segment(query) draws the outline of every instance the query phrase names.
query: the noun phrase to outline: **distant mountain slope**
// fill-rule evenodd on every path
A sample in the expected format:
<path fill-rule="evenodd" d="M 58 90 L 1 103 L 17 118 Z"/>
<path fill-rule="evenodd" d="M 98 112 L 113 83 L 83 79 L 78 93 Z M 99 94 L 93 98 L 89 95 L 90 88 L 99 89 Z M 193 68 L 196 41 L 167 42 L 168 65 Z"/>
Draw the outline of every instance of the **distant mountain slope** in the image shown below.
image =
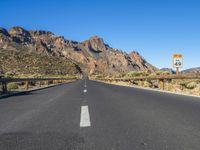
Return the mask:
<path fill-rule="evenodd" d="M 0 28 L 0 48 L 4 50 L 10 51 L 10 50 L 14 51 L 18 51 L 18 55 L 20 55 L 20 50 L 23 49 L 28 53 L 35 54 L 45 55 L 52 58 L 54 57 L 57 60 L 61 59 L 76 64 L 84 71 L 90 73 L 97 72 L 95 71 L 102 72 L 114 73 L 118 72 L 141 71 L 155 72 L 157 69 L 146 61 L 139 53 L 134 51 L 128 54 L 117 49 L 112 48 L 108 45 L 104 43 L 103 39 L 102 39 L 97 36 L 95 36 L 83 42 L 79 42 L 75 41 L 67 40 L 62 36 L 55 36 L 52 32 L 37 30 L 32 30 L 28 31 L 20 27 L 14 27 L 7 31 L 6 29 Z M 39 60 L 37 61 L 45 61 L 43 59 Z"/>
<path fill-rule="evenodd" d="M 197 68 L 192 68 L 182 71 L 184 73 L 200 73 L 200 67 L 195 67 Z"/>
<path fill-rule="evenodd" d="M 0 74 L 5 73 L 9 75 L 19 76 L 23 75 L 36 76 L 65 76 L 67 75 L 74 76 L 82 73 L 78 66 L 74 64 L 70 61 L 56 57 L 49 56 L 45 55 L 41 55 L 36 53 L 31 53 L 26 51 L 22 49 L 19 51 L 9 49 L 3 50 L 5 49 L 0 49 Z"/>
<path fill-rule="evenodd" d="M 171 74 L 175 74 L 177 72 L 175 71 L 171 68 L 163 68 L 159 70 L 167 72 Z"/>

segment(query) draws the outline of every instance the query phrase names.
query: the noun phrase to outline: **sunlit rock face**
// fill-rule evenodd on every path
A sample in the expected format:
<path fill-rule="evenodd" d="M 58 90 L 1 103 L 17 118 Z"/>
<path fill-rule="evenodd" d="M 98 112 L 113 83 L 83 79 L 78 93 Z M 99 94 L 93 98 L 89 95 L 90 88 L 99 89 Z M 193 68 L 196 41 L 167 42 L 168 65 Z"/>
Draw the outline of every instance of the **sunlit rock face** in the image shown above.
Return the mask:
<path fill-rule="evenodd" d="M 107 44 L 104 43 L 103 39 L 97 36 L 92 37 L 89 39 L 82 42 L 67 40 L 62 36 L 55 36 L 52 32 L 39 30 L 29 30 L 31 31 L 26 30 L 21 27 L 13 27 L 8 32 L 5 28 L 0 28 L 0 48 L 5 48 L 9 47 L 13 49 L 20 49 L 17 47 L 22 47 L 28 51 L 37 53 L 42 54 L 64 58 L 65 58 L 80 66 L 84 71 L 85 69 L 88 73 L 92 73 L 95 71 L 112 73 L 121 72 L 138 71 L 142 71 L 155 72 L 157 69 L 146 61 L 137 51 L 133 51 L 129 54 L 117 49 L 112 48 Z"/>

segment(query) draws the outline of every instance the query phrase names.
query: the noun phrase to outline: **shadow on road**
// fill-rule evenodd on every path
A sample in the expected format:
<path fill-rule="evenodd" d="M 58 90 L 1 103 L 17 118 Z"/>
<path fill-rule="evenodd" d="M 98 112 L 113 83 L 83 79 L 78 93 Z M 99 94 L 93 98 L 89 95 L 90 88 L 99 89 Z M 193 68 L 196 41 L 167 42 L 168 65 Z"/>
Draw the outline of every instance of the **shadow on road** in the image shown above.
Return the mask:
<path fill-rule="evenodd" d="M 14 97 L 18 96 L 22 96 L 29 95 L 38 94 L 34 92 L 34 93 L 30 91 L 25 91 L 23 92 L 8 92 L 10 93 L 3 95 L 4 94 L 0 94 L 0 99 L 4 99 L 9 97 L 13 97 L 16 96 Z"/>

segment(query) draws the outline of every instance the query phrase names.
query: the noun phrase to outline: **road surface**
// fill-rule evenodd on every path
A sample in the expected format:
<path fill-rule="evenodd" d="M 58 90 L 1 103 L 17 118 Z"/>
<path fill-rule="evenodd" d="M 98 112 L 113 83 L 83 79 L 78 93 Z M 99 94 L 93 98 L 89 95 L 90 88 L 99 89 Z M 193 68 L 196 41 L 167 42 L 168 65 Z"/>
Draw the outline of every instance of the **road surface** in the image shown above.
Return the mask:
<path fill-rule="evenodd" d="M 75 82 L 19 95 L 6 98 L 0 100 L 0 150 L 200 150 L 200 98 L 191 97 L 138 89 L 113 85 L 87 80 L 81 80 Z"/>

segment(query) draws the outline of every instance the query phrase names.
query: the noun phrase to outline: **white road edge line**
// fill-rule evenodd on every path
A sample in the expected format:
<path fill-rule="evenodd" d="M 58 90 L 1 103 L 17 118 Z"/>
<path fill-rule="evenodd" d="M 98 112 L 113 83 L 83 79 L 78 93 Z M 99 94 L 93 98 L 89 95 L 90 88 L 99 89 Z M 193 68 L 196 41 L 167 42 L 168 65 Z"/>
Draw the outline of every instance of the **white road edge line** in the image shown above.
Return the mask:
<path fill-rule="evenodd" d="M 81 106 L 81 112 L 80 123 L 80 127 L 90 127 L 91 125 L 89 111 L 88 106 Z"/>

